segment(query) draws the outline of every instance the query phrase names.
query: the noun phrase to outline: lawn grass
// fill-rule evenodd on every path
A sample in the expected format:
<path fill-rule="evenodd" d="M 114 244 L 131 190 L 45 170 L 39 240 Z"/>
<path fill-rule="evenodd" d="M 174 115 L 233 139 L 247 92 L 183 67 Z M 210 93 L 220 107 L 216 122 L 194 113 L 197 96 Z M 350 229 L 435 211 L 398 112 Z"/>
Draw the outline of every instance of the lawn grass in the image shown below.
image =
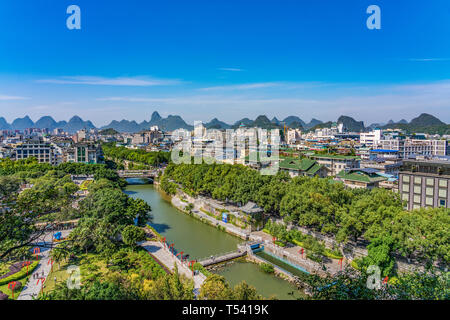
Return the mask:
<path fill-rule="evenodd" d="M 53 267 L 53 271 L 50 272 L 45 281 L 44 286 L 43 292 L 46 293 L 53 291 L 55 289 L 56 285 L 62 282 L 66 282 L 70 275 L 67 271 L 67 267 L 71 264 L 69 264 L 65 262 L 61 262 L 61 265 L 58 265 L 58 263 L 54 263 Z M 56 284 L 55 281 L 55 276 L 56 278 Z"/>
<path fill-rule="evenodd" d="M 27 276 L 26 277 L 16 281 L 20 281 L 22 283 L 22 287 L 14 292 L 14 300 L 18 300 L 17 299 L 25 285 L 26 285 L 31 276 L 31 274 Z M 8 284 L 5 284 L 0 286 L 0 291 L 8 295 L 9 299 L 12 299 L 12 293 L 10 289 L 8 289 Z"/>
<path fill-rule="evenodd" d="M 73 265 L 80 267 L 81 279 L 81 286 L 85 282 L 93 281 L 93 280 L 104 277 L 109 271 L 107 268 L 105 263 L 98 258 L 96 254 L 92 253 L 85 254 L 79 255 L 77 260 L 73 261 L 61 261 L 60 265 L 57 263 L 54 264 L 54 269 L 48 276 L 44 284 L 43 292 L 48 293 L 54 290 L 57 285 L 63 282 L 65 283 L 70 276 L 69 272 L 67 271 L 68 267 Z M 56 276 L 56 282 L 54 281 Z M 41 294 L 39 292 L 39 297 Z"/>

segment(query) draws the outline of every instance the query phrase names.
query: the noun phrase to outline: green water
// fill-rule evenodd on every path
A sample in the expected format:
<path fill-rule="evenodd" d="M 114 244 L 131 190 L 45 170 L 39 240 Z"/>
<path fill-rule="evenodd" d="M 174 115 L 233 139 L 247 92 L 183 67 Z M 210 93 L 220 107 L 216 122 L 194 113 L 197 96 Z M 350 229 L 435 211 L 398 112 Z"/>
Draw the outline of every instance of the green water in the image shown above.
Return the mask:
<path fill-rule="evenodd" d="M 153 227 L 162 235 L 166 237 L 167 241 L 174 244 L 175 249 L 179 252 L 183 251 L 185 254 L 189 254 L 191 260 L 195 259 L 198 260 L 209 256 L 236 250 L 237 244 L 242 242 L 243 240 L 216 229 L 179 211 L 171 205 L 168 199 L 164 199 L 161 193 L 157 191 L 153 185 L 130 185 L 126 187 L 125 192 L 132 197 L 137 197 L 146 201 L 152 208 L 152 213 L 153 218 L 150 224 Z"/>
<path fill-rule="evenodd" d="M 285 300 L 299 299 L 305 296 L 302 291 L 299 291 L 295 286 L 288 282 L 271 274 L 266 273 L 260 269 L 259 265 L 239 260 L 235 260 L 232 264 L 221 266 L 216 270 L 214 272 L 225 277 L 230 284 L 234 286 L 244 280 L 250 285 L 254 286 L 257 289 L 258 293 L 267 298 L 274 296 L 278 299 Z"/>
<path fill-rule="evenodd" d="M 263 251 L 261 251 L 256 253 L 256 255 L 272 263 L 296 276 L 303 277 L 306 273 L 291 265 L 281 260 L 276 258 L 269 254 Z"/>
<path fill-rule="evenodd" d="M 228 234 L 204 223 L 181 212 L 171 205 L 169 199 L 167 198 L 152 185 L 144 184 L 131 184 L 126 187 L 125 193 L 134 198 L 140 198 L 146 201 L 152 208 L 152 213 L 153 218 L 151 224 L 161 235 L 165 236 L 169 243 L 175 243 L 176 250 L 190 255 L 190 259 L 199 259 L 209 256 L 236 250 L 237 244 L 243 242 L 243 240 Z M 225 277 L 233 286 L 244 280 L 249 284 L 255 287 L 259 293 L 265 297 L 276 295 L 278 299 L 297 299 L 301 294 L 295 286 L 286 281 L 261 271 L 258 265 L 243 261 L 238 260 L 219 268 L 215 272 Z M 139 182 L 134 179 L 129 182 Z M 288 292 L 295 292 L 290 296 Z"/>

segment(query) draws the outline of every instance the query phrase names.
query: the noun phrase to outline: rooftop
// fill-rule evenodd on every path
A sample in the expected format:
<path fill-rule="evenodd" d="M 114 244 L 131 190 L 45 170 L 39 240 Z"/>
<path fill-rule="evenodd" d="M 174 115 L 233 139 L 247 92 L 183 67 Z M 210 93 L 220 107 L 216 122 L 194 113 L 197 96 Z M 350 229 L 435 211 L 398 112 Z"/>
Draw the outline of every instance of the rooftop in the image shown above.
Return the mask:
<path fill-rule="evenodd" d="M 365 169 L 354 169 L 347 172 L 344 170 L 338 173 L 337 178 L 341 178 L 339 179 L 354 181 L 367 183 L 371 183 L 388 180 L 388 178 L 382 176 L 375 172 L 368 173 Z"/>
<path fill-rule="evenodd" d="M 370 151 L 372 152 L 376 152 L 391 153 L 395 153 L 399 152 L 399 150 L 395 150 L 383 149 L 374 149 Z"/>
<path fill-rule="evenodd" d="M 326 158 L 333 159 L 350 160 L 360 160 L 360 157 L 356 156 L 334 155 L 336 154 L 315 154 L 310 156 L 313 158 Z"/>

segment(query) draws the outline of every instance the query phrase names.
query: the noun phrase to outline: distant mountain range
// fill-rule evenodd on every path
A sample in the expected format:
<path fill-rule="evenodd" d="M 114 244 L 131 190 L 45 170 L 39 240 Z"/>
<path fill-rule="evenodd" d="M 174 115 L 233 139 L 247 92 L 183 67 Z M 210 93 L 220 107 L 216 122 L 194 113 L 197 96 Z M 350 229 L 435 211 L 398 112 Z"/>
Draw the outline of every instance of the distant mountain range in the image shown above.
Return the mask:
<path fill-rule="evenodd" d="M 408 122 L 403 119 L 397 122 L 390 120 L 387 124 L 379 123 L 374 123 L 365 128 L 363 121 L 358 121 L 348 116 L 343 115 L 338 118 L 336 122 L 329 121 L 325 122 L 313 118 L 308 124 L 297 116 L 289 116 L 280 121 L 275 117 L 270 120 L 266 115 L 260 115 L 254 120 L 246 118 L 237 121 L 233 124 L 228 124 L 215 118 L 203 125 L 209 129 L 226 129 L 242 127 L 258 127 L 268 129 L 283 129 L 285 125 L 290 128 L 298 128 L 305 131 L 309 131 L 319 128 L 329 127 L 336 123 L 342 123 L 348 131 L 359 132 L 376 128 L 386 129 L 391 128 L 399 128 L 411 132 L 450 134 L 450 126 L 437 118 L 429 114 L 424 113 Z M 33 122 L 28 115 L 23 118 L 17 118 L 10 124 L 2 117 L 0 117 L 0 130 L 23 130 L 27 128 L 46 128 L 50 130 L 57 128 L 72 133 L 82 129 L 91 129 L 96 128 L 90 120 L 85 121 L 77 116 L 73 116 L 68 122 L 64 121 L 57 122 L 50 116 L 41 117 L 38 121 Z M 157 111 L 153 112 L 149 121 L 145 120 L 140 123 L 135 121 L 123 120 L 119 121 L 115 120 L 105 126 L 101 127 L 97 129 L 113 129 L 119 132 L 124 132 L 133 133 L 148 129 L 153 126 L 157 126 L 164 131 L 171 131 L 182 128 L 189 130 L 193 130 L 193 125 L 188 124 L 179 115 L 170 115 L 165 118 L 161 117 Z"/>
<path fill-rule="evenodd" d="M 37 128 L 42 129 L 46 128 L 52 130 L 58 128 L 62 129 L 67 132 L 73 133 L 79 130 L 84 129 L 91 129 L 95 128 L 91 121 L 83 121 L 79 116 L 73 116 L 68 122 L 62 121 L 56 122 L 52 117 L 48 116 L 44 116 L 34 123 L 28 115 L 23 118 L 18 118 L 14 120 L 11 124 L 7 123 L 3 117 L 0 117 L 0 130 L 22 130 L 29 128 Z"/>

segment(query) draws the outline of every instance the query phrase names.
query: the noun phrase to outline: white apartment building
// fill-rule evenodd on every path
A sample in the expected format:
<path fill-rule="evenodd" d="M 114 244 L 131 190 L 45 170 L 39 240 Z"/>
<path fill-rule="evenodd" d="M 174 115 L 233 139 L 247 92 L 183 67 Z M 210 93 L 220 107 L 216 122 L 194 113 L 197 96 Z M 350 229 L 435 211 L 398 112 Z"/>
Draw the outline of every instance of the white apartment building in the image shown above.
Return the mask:
<path fill-rule="evenodd" d="M 424 156 L 444 156 L 449 155 L 448 141 L 444 140 L 433 140 L 411 139 L 390 139 L 388 140 L 380 140 L 379 145 L 382 149 L 395 150 L 399 150 L 399 156 L 404 159 L 413 156 L 421 155 Z"/>
<path fill-rule="evenodd" d="M 376 147 L 379 143 L 382 138 L 383 137 L 382 132 L 380 129 L 376 129 L 370 132 L 364 132 L 360 133 L 360 143 L 361 145 L 365 145 L 367 147 Z"/>
<path fill-rule="evenodd" d="M 314 134 L 314 138 L 323 139 L 334 138 L 337 133 L 338 135 L 338 128 L 335 126 L 330 127 L 332 128 L 326 128 L 316 129 Z"/>
<path fill-rule="evenodd" d="M 295 144 L 301 140 L 302 135 L 302 131 L 299 129 L 290 129 L 287 131 L 287 135 L 286 140 L 287 144 Z"/>
<path fill-rule="evenodd" d="M 204 137 L 206 133 L 206 129 L 202 122 L 197 122 L 197 120 L 194 124 L 194 136 L 198 138 L 202 138 Z"/>
<path fill-rule="evenodd" d="M 49 163 L 53 165 L 58 164 L 58 158 L 57 153 L 53 144 L 45 142 L 41 140 L 31 140 L 29 142 L 17 145 L 15 149 L 16 156 L 16 160 L 25 159 L 32 157 L 36 158 L 39 163 Z"/>

